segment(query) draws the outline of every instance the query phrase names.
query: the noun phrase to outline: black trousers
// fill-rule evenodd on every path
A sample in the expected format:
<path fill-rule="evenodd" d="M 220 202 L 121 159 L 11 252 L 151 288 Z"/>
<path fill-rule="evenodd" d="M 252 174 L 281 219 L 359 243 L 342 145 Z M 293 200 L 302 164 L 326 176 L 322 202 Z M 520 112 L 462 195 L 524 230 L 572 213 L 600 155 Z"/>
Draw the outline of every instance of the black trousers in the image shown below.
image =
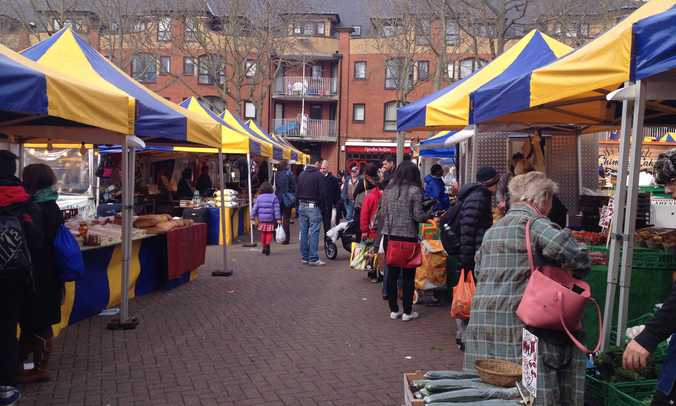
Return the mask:
<path fill-rule="evenodd" d="M 331 229 L 331 225 L 332 207 L 321 207 L 320 209 L 321 213 L 324 230 L 324 234 L 325 234 Z"/>
<path fill-rule="evenodd" d="M 15 386 L 17 370 L 19 361 L 19 349 L 16 335 L 22 307 L 26 296 L 28 285 L 24 278 L 16 278 L 15 277 L 0 280 L 0 386 Z"/>
<path fill-rule="evenodd" d="M 284 207 L 283 209 L 282 207 L 282 226 L 285 232 L 286 236 L 286 238 L 284 242 L 285 244 L 290 242 L 290 222 L 292 209 Z"/>
<path fill-rule="evenodd" d="M 391 312 L 399 312 L 398 299 L 398 284 L 400 273 L 402 276 L 402 291 L 403 312 L 410 315 L 412 312 L 415 277 L 416 269 L 400 268 L 387 265 L 387 292 L 389 308 Z M 403 238 L 393 237 L 391 239 L 405 241 L 416 242 L 417 238 Z M 385 256 L 387 255 L 387 245 L 390 237 L 383 235 L 384 240 Z"/>

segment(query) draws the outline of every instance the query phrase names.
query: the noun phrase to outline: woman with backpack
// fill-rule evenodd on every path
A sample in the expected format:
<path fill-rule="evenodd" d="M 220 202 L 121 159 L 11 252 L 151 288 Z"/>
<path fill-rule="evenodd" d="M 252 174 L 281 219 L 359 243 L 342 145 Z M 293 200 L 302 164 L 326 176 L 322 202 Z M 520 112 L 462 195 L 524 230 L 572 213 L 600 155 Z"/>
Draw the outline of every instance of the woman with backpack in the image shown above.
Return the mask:
<path fill-rule="evenodd" d="M 258 196 L 255 201 L 251 215 L 251 220 L 258 224 L 258 229 L 261 233 L 262 254 L 270 256 L 270 245 L 273 239 L 276 224 L 282 225 L 282 218 L 280 210 L 280 204 L 278 199 L 274 192 L 272 185 L 267 182 L 263 182 L 260 186 Z"/>
<path fill-rule="evenodd" d="M 31 200 L 38 208 L 33 217 L 34 224 L 43 233 L 43 243 L 38 255 L 32 255 L 34 290 L 34 294 L 26 301 L 20 323 L 21 330 L 20 345 L 21 349 L 20 368 L 17 379 L 20 384 L 49 381 L 48 364 L 52 347 L 52 325 L 61 322 L 61 305 L 64 293 L 64 284 L 60 279 L 55 265 L 56 261 L 55 251 L 53 242 L 58 229 L 64 222 L 62 214 L 56 202 L 58 195 L 56 187 L 57 179 L 51 168 L 44 164 L 30 164 L 23 169 L 23 181 L 25 189 L 31 196 Z M 23 362 L 29 354 L 33 354 L 34 368 L 28 371 L 23 371 Z"/>

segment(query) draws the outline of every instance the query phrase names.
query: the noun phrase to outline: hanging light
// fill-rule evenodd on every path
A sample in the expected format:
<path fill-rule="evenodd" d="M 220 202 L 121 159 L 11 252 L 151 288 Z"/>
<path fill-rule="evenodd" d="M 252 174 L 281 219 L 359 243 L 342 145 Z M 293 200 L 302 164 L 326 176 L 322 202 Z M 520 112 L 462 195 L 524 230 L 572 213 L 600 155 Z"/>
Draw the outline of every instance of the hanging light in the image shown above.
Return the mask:
<path fill-rule="evenodd" d="M 85 156 L 87 153 L 87 149 L 84 142 L 82 142 L 79 152 L 81 156 Z"/>

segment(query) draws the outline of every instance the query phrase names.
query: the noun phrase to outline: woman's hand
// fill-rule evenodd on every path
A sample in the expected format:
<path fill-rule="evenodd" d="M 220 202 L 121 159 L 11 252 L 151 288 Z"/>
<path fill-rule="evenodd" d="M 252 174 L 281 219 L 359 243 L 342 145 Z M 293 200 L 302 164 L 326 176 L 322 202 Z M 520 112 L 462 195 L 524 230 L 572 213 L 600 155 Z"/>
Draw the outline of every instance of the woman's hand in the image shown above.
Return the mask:
<path fill-rule="evenodd" d="M 627 346 L 623 355 L 623 368 L 633 371 L 638 371 L 646 367 L 650 352 L 643 347 L 637 342 L 633 339 Z"/>

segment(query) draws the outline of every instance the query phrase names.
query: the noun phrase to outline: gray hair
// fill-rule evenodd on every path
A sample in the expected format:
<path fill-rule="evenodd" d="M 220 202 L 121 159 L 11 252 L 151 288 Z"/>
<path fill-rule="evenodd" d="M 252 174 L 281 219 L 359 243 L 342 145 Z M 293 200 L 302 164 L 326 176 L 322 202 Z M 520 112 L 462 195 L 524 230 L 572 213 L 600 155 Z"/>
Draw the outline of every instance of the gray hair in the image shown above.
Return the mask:
<path fill-rule="evenodd" d="M 511 180 L 508 186 L 511 204 L 522 202 L 530 203 L 539 208 L 543 207 L 547 199 L 549 199 L 559 191 L 558 185 L 541 172 L 529 172 L 527 174 L 516 176 Z"/>

